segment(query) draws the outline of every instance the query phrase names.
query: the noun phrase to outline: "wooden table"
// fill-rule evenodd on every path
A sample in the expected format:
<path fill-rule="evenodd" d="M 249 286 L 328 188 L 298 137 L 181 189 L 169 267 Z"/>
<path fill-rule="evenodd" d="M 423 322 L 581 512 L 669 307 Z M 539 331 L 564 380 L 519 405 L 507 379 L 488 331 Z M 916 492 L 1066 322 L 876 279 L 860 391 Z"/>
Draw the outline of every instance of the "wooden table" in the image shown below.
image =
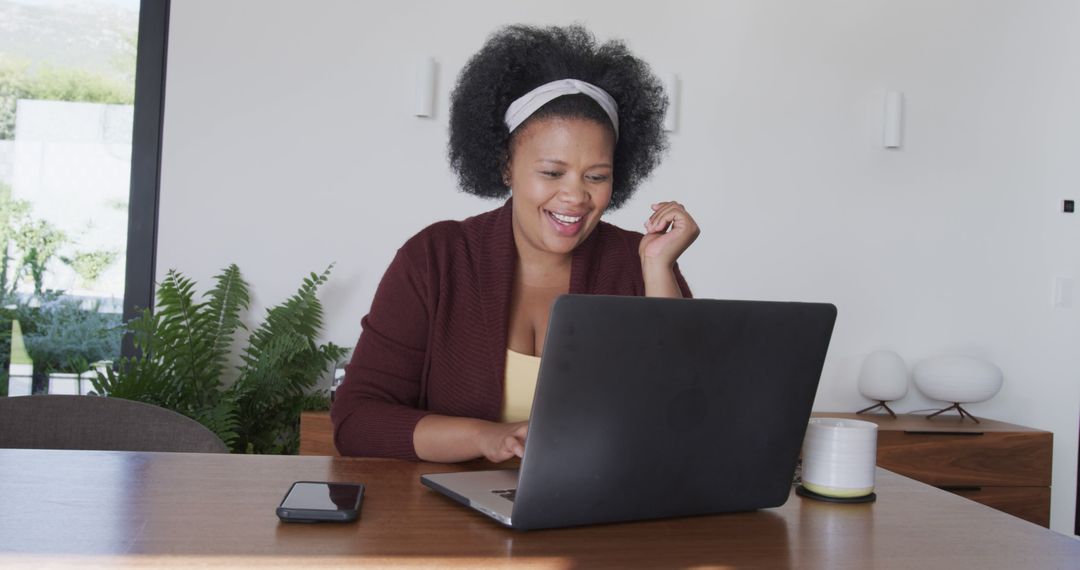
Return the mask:
<path fill-rule="evenodd" d="M 186 567 L 390 566 L 399 567 L 626 567 L 973 568 L 1080 568 L 1080 542 L 888 471 L 878 470 L 878 501 L 872 504 L 837 505 L 793 497 L 781 508 L 759 512 L 530 532 L 511 531 L 419 485 L 420 473 L 463 469 L 459 466 L 341 458 L 31 450 L 0 450 L 0 567 L 63 565 Z M 280 524 L 273 511 L 291 481 L 303 479 L 366 482 L 368 489 L 359 523 L 310 525 Z"/>

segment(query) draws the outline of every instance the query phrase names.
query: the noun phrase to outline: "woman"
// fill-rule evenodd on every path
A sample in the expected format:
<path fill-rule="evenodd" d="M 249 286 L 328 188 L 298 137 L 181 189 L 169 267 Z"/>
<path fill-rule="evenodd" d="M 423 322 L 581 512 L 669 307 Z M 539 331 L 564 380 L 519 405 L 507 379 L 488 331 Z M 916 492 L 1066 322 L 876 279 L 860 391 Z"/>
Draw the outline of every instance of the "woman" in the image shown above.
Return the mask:
<path fill-rule="evenodd" d="M 381 456 L 451 463 L 481 457 L 497 463 L 523 454 L 531 402 L 551 303 L 564 293 L 682 297 L 690 294 L 675 261 L 700 233 L 692 217 L 676 201 L 654 204 L 643 235 L 600 222 L 605 210 L 621 205 L 658 163 L 666 144 L 662 123 L 667 100 L 655 76 L 618 41 L 599 45 L 583 27 L 540 28 L 513 26 L 495 33 L 465 67 L 452 94 L 449 156 L 464 191 L 486 197 L 511 197 L 501 208 L 461 221 L 439 222 L 421 231 L 399 249 L 379 286 L 332 410 L 336 446 L 343 455 Z"/>

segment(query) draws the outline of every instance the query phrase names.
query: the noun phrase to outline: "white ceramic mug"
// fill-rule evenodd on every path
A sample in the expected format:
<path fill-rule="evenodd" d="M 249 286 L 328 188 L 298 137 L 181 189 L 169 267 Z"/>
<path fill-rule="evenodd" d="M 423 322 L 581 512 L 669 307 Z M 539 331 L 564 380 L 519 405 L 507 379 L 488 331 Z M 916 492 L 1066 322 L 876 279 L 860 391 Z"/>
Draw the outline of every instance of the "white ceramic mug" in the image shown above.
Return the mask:
<path fill-rule="evenodd" d="M 877 440 L 877 425 L 866 421 L 834 418 L 815 418 L 810 420 L 804 441 L 802 455 L 802 486 L 808 490 L 823 496 L 841 498 L 850 498 L 866 496 L 874 490 Z"/>

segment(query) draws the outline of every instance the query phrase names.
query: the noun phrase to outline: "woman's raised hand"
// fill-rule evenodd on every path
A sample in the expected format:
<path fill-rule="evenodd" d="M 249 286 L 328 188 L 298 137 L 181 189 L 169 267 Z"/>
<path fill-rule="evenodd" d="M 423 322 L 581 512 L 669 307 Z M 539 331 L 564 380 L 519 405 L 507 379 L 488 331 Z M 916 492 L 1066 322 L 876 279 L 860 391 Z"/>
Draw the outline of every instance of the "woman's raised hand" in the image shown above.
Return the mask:
<path fill-rule="evenodd" d="M 671 267 L 679 257 L 696 239 L 701 232 L 695 221 L 680 203 L 673 201 L 655 203 L 651 206 L 653 213 L 644 225 L 646 233 L 640 243 L 639 250 L 643 265 L 651 265 Z"/>

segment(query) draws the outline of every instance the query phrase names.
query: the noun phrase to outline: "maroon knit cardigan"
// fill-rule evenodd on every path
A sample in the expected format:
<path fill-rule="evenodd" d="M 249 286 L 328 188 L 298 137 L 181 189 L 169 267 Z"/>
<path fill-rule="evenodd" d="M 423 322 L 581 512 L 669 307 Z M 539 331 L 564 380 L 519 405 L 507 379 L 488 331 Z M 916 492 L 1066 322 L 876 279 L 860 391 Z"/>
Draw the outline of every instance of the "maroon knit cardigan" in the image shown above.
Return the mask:
<path fill-rule="evenodd" d="M 503 207 L 464 220 L 434 223 L 407 241 L 398 251 L 379 284 L 368 315 L 362 319 L 362 331 L 331 410 L 336 448 L 344 455 L 416 459 L 412 436 L 418 420 L 431 413 L 499 421 L 503 402 L 509 310 L 517 254 L 511 226 L 512 205 L 509 200 Z M 602 222 L 572 254 L 570 293 L 643 296 L 644 288 L 638 248 L 642 235 Z M 676 267 L 676 277 L 684 296 L 690 297 L 690 290 Z"/>

